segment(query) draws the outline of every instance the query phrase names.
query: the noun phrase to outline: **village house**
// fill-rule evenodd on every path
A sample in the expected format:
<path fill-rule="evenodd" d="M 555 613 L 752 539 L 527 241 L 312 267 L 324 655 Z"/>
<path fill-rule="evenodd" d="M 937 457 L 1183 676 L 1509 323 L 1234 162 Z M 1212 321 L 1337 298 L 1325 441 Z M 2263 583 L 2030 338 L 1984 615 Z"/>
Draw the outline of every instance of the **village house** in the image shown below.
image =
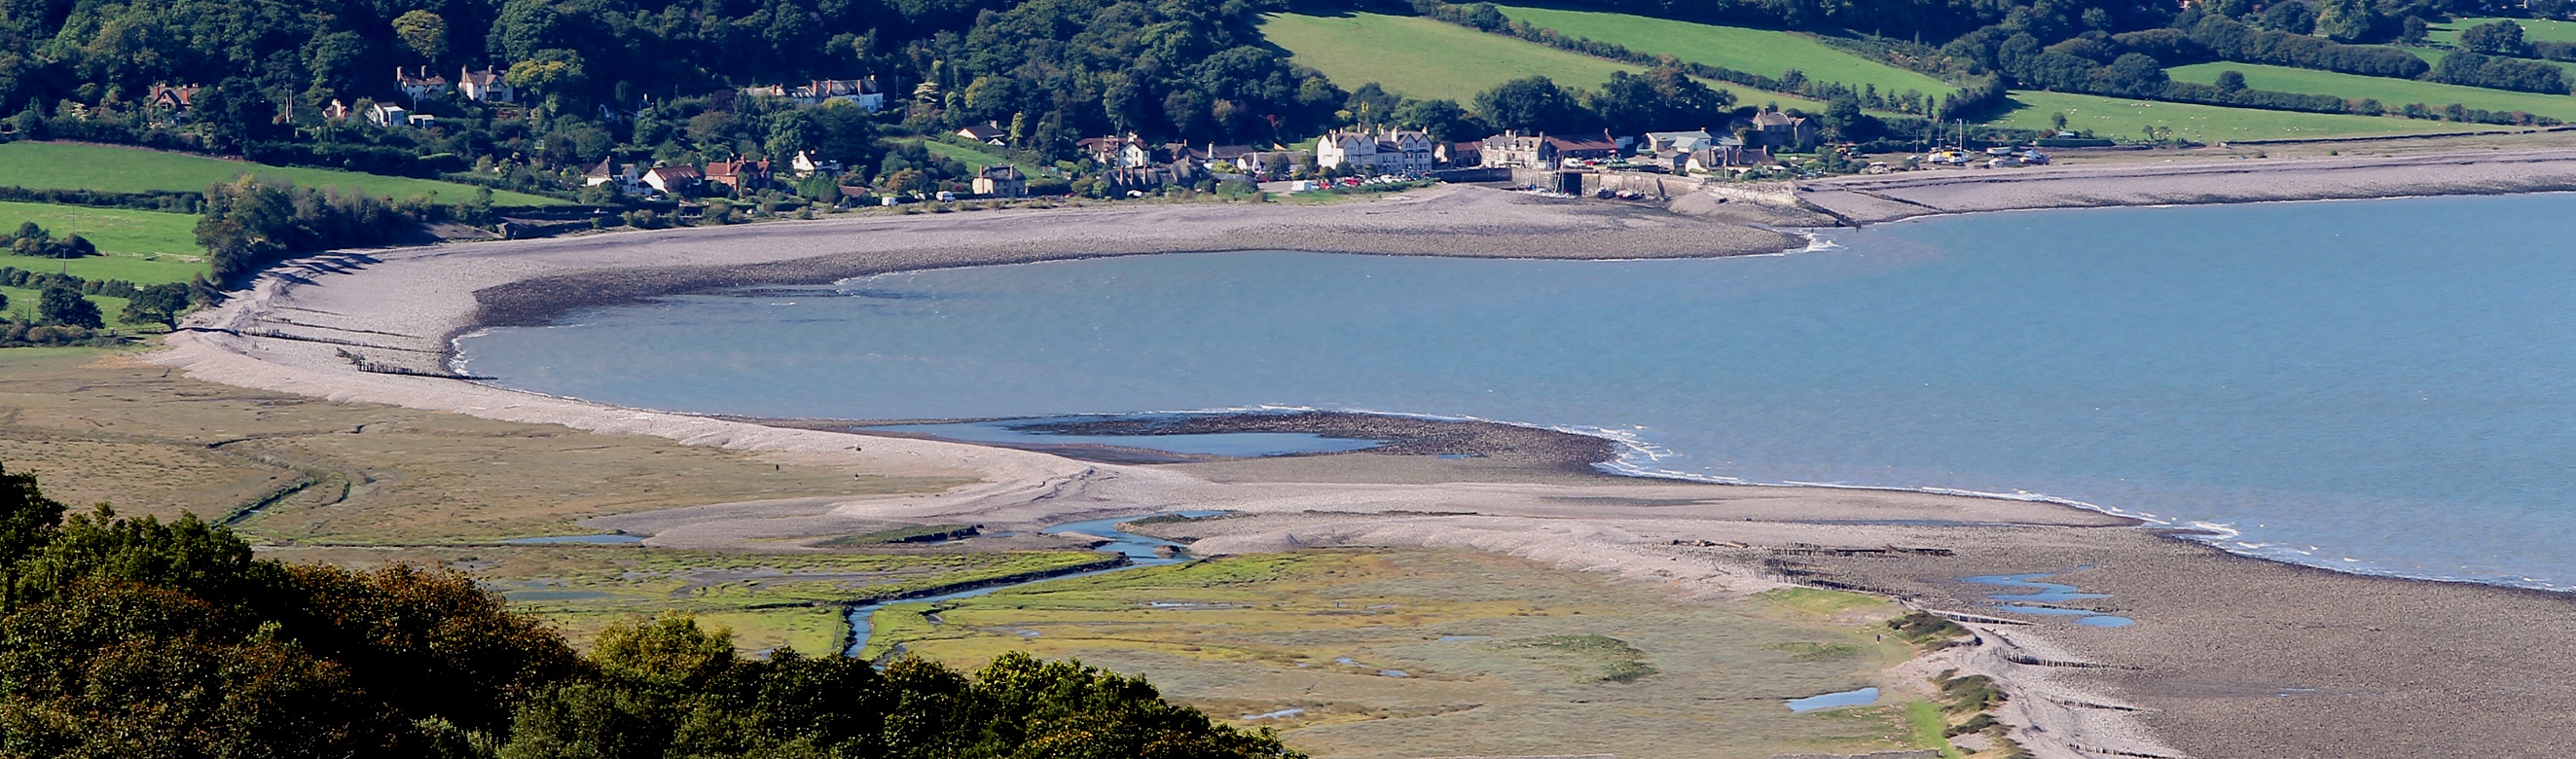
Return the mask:
<path fill-rule="evenodd" d="M 1427 133 L 1415 130 L 1383 129 L 1375 132 L 1335 130 L 1319 138 L 1315 155 L 1318 165 L 1327 169 L 1349 166 L 1358 171 L 1386 174 L 1419 174 L 1433 169 L 1435 145 Z"/>
<path fill-rule="evenodd" d="M 770 162 L 762 159 L 761 161 L 712 161 L 707 163 L 701 178 L 707 184 L 724 186 L 736 193 L 756 191 L 768 187 Z"/>
<path fill-rule="evenodd" d="M 1503 133 L 1486 138 L 1480 143 L 1479 166 L 1486 168 L 1508 168 L 1553 169 L 1556 163 L 1555 147 L 1543 134 L 1524 134 L 1508 130 Z"/>
<path fill-rule="evenodd" d="M 1482 156 L 1483 144 L 1480 140 L 1466 142 L 1444 142 L 1436 149 L 1434 158 L 1439 165 L 1456 168 L 1482 167 Z"/>
<path fill-rule="evenodd" d="M 1259 147 L 1247 145 L 1222 145 L 1211 142 L 1203 149 L 1194 149 L 1190 151 L 1194 158 L 1214 171 L 1221 162 L 1232 173 L 1250 173 L 1242 166 L 1248 156 L 1261 151 Z"/>
<path fill-rule="evenodd" d="M 495 104 L 515 104 L 515 93 L 511 86 L 504 81 L 501 75 L 488 66 L 480 72 L 462 68 L 457 85 L 459 92 L 471 101 Z"/>
<path fill-rule="evenodd" d="M 185 121 L 193 106 L 194 98 L 200 88 L 196 85 L 173 87 L 163 83 L 156 83 L 150 88 L 146 101 L 148 108 L 168 113 L 173 120 Z"/>
<path fill-rule="evenodd" d="M 989 122 L 983 125 L 971 125 L 956 131 L 957 136 L 973 141 L 994 146 L 1007 145 L 1007 131 L 1000 127 L 997 122 Z"/>
<path fill-rule="evenodd" d="M 972 181 L 972 190 L 977 196 L 992 197 L 1021 197 L 1027 195 L 1026 178 L 1016 167 L 1006 164 L 987 167 L 979 171 Z"/>
<path fill-rule="evenodd" d="M 1725 172 L 1774 165 L 1778 163 L 1767 148 L 1758 146 L 1746 147 L 1733 138 L 1727 138 L 1720 144 L 1688 154 L 1687 161 L 1680 168 L 1687 171 L 1709 173 Z"/>
<path fill-rule="evenodd" d="M 1236 171 L 1261 178 L 1284 176 L 1294 173 L 1301 164 L 1301 158 L 1311 161 L 1311 156 L 1303 151 L 1268 150 L 1244 153 L 1233 159 Z"/>
<path fill-rule="evenodd" d="M 416 73 L 397 66 L 396 78 L 398 86 L 415 104 L 420 99 L 433 94 L 443 94 L 449 88 L 449 81 L 444 77 L 431 74 L 425 65 L 418 68 Z"/>
<path fill-rule="evenodd" d="M 656 191 L 677 195 L 693 191 L 703 183 L 703 177 L 696 167 L 687 165 L 656 167 L 644 173 L 642 182 Z"/>
<path fill-rule="evenodd" d="M 322 114 L 325 119 L 331 121 L 345 121 L 351 117 L 353 110 L 338 98 L 333 98 L 328 105 L 322 109 Z"/>
<path fill-rule="evenodd" d="M 1619 144 L 1606 130 L 1596 135 L 1584 135 L 1572 137 L 1551 136 L 1543 137 L 1552 150 L 1556 161 L 1560 164 L 1570 161 L 1587 160 L 1605 160 L 1615 158 L 1622 152 Z"/>
<path fill-rule="evenodd" d="M 614 183 L 627 192 L 634 192 L 639 184 L 640 178 L 634 166 L 630 164 L 621 168 L 614 158 L 610 157 L 587 170 L 584 175 L 585 186 L 597 186 Z"/>
<path fill-rule="evenodd" d="M 1688 131 L 1648 132 L 1635 142 L 1637 153 L 1644 154 L 1689 153 L 1715 146 L 1720 139 L 1705 129 Z"/>
<path fill-rule="evenodd" d="M 811 176 L 817 173 L 838 174 L 842 168 L 839 162 L 816 159 L 809 151 L 800 151 L 790 160 L 790 167 L 793 174 L 799 177 Z"/>
<path fill-rule="evenodd" d="M 367 118 L 369 122 L 382 127 L 401 127 L 410 125 L 409 113 L 403 108 L 382 103 L 372 103 L 367 112 Z"/>
<path fill-rule="evenodd" d="M 857 79 L 839 80 L 809 80 L 807 84 L 790 87 L 786 85 L 764 85 L 741 88 L 740 93 L 744 95 L 783 98 L 808 107 L 835 100 L 851 102 L 867 112 L 874 113 L 883 109 L 885 98 L 874 76 L 866 76 Z"/>
<path fill-rule="evenodd" d="M 1078 141 L 1077 145 L 1095 161 L 1107 167 L 1134 169 L 1146 168 L 1152 164 L 1152 153 L 1137 135 L 1130 133 L 1123 137 L 1115 136 L 1087 138 Z"/>
<path fill-rule="evenodd" d="M 1818 131 L 1813 121 L 1807 118 L 1791 116 L 1775 110 L 1766 110 L 1748 119 L 1738 119 L 1729 126 L 1731 130 L 1741 132 L 1748 130 L 1761 136 L 1761 147 L 1797 151 L 1812 147 L 1818 139 Z"/>

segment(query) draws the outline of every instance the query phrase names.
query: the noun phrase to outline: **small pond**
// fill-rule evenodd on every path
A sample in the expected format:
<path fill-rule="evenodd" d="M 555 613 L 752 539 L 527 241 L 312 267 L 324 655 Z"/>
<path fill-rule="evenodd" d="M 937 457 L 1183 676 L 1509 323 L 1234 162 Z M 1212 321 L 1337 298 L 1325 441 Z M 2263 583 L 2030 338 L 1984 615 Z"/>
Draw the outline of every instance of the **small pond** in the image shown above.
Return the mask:
<path fill-rule="evenodd" d="M 2059 573 L 2039 573 L 1976 576 L 1959 578 L 1963 582 L 2012 588 L 2026 592 L 1988 594 L 1987 599 L 1998 602 L 1994 608 L 2012 613 L 2046 616 L 2073 616 L 2078 624 L 2095 627 L 2124 627 L 2134 624 L 2136 620 L 2091 610 L 2050 605 L 2073 601 L 2111 598 L 2110 594 L 2086 593 L 2073 585 L 2040 581 Z"/>
<path fill-rule="evenodd" d="M 1794 712 L 1801 713 L 1824 709 L 1866 705 L 1874 703 L 1880 698 L 1880 690 L 1875 687 L 1865 687 L 1859 689 L 1788 700 L 1785 705 Z"/>

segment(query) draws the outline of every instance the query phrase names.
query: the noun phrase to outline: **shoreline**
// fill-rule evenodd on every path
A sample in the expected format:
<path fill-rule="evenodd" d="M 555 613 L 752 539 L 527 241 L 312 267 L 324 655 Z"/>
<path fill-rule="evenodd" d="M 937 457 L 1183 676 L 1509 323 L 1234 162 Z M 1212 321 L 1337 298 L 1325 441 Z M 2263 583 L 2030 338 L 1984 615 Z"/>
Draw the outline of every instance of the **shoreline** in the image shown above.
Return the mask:
<path fill-rule="evenodd" d="M 1809 182 L 1799 198 L 1854 226 L 1968 213 L 2118 207 L 2140 207 L 2514 194 L 2576 190 L 2576 149 L 2519 151 L 2440 152 L 2404 155 L 2285 158 L 2189 158 L 2149 164 L 2106 163 L 2000 169 L 1952 169 L 1839 177 Z"/>
<path fill-rule="evenodd" d="M 443 372 L 456 336 L 481 326 L 537 321 L 583 307 L 736 286 L 824 281 L 894 271 L 1163 252 L 1284 249 L 1405 255 L 1590 258 L 1641 258 L 1775 253 L 1805 246 L 1789 234 L 1617 207 L 1543 203 L 1483 189 L 1447 188 L 1370 202 L 1287 209 L 1174 206 L 1058 212 L 986 212 L 602 235 L 335 254 L 289 262 L 222 307 L 197 316 L 153 360 L 209 381 L 302 394 L 737 448 L 864 473 L 965 475 L 983 483 L 927 495 L 716 504 L 594 518 L 583 525 L 646 535 L 651 545 L 738 550 L 894 520 L 958 519 L 1018 525 L 1156 511 L 1183 502 L 1289 520 L 1291 527 L 1227 538 L 1208 549 L 1239 553 L 1345 544 L 1489 550 L 1671 586 L 1682 595 L 1740 595 L 1789 584 L 1757 563 L 1669 551 L 1655 538 L 1779 545 L 1877 545 L 1915 529 L 1960 531 L 1957 540 L 2008 543 L 2030 534 L 2098 535 L 2136 521 L 2050 502 L 1898 490 L 1705 484 L 1508 463 L 1347 454 L 1157 466 L 1093 464 L 1010 448 L 888 437 L 855 447 L 846 433 L 616 407 L 416 374 Z M 2050 703 L 2110 704 L 2106 708 L 2021 716 L 2016 733 L 2041 757 L 2187 755 L 2172 746 L 2197 738 L 2153 728 L 2139 693 L 2110 682 L 2056 688 L 2051 677 L 2013 670 L 2007 682 Z M 2304 577 L 2311 584 L 2355 589 L 2392 581 L 2238 554 L 2152 530 L 2130 530 L 2117 555 L 2171 553 L 2151 545 L 2184 546 L 2219 557 L 2217 576 Z M 2012 633 L 2020 646 L 2093 645 L 2095 634 L 2044 621 Z M 2082 662 L 2084 653 L 2044 656 Z"/>

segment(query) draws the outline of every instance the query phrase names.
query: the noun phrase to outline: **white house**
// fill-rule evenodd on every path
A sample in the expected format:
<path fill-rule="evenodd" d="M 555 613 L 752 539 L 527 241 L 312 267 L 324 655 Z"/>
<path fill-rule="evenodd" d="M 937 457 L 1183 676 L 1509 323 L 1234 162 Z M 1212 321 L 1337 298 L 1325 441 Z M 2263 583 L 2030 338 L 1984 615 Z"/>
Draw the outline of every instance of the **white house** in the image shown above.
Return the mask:
<path fill-rule="evenodd" d="M 1705 129 L 1689 131 L 1648 132 L 1636 143 L 1636 151 L 1641 154 L 1688 153 L 1715 146 L 1719 139 Z"/>
<path fill-rule="evenodd" d="M 411 99 L 415 101 L 433 94 L 445 93 L 449 86 L 449 81 L 444 77 L 431 74 L 425 65 L 415 72 L 398 67 L 396 77 L 399 88 Z"/>
<path fill-rule="evenodd" d="M 989 122 L 983 125 L 970 125 L 959 130 L 956 134 L 966 139 L 990 145 L 1000 146 L 1005 145 L 1008 133 L 995 122 Z"/>
<path fill-rule="evenodd" d="M 642 179 L 643 183 L 658 191 L 671 194 L 677 194 L 695 189 L 703 183 L 703 176 L 696 167 L 689 165 L 657 167 L 644 173 Z"/>
<path fill-rule="evenodd" d="M 633 164 L 627 164 L 621 167 L 614 158 L 610 157 L 586 171 L 584 176 L 585 186 L 597 186 L 614 183 L 624 190 L 632 193 L 641 186 L 641 177 Z"/>
<path fill-rule="evenodd" d="M 841 169 L 839 162 L 816 159 L 809 151 L 800 151 L 790 160 L 790 167 L 795 176 L 811 176 L 817 173 L 838 174 Z"/>
<path fill-rule="evenodd" d="M 499 104 L 515 104 L 515 93 L 511 86 L 504 81 L 503 76 L 488 66 L 482 72 L 462 68 L 458 84 L 459 91 L 468 99 L 479 102 Z"/>
<path fill-rule="evenodd" d="M 1426 132 L 1412 130 L 1386 129 L 1372 133 L 1365 131 L 1333 131 L 1318 139 L 1315 159 L 1320 167 L 1331 169 L 1348 165 L 1360 170 L 1378 173 L 1415 174 L 1429 171 L 1434 167 L 1436 144 Z"/>
<path fill-rule="evenodd" d="M 410 122 L 409 115 L 403 108 L 382 103 L 372 103 L 367 112 L 369 122 L 382 127 L 393 127 L 408 126 Z"/>

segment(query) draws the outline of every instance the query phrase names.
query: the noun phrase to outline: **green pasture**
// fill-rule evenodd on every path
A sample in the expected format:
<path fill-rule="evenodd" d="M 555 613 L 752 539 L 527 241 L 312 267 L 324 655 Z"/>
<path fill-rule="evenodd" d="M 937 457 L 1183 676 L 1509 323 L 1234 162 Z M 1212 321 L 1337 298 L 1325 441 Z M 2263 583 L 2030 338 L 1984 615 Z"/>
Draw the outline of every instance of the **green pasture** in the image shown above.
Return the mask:
<path fill-rule="evenodd" d="M 1355 12 L 1326 16 L 1285 13 L 1266 14 L 1259 28 L 1264 37 L 1292 54 L 1292 62 L 1319 70 L 1347 90 L 1373 81 L 1390 91 L 1422 99 L 1445 98 L 1469 104 L 1477 94 L 1509 80 L 1542 74 L 1562 86 L 1596 88 L 1615 71 L 1636 71 L 1634 67 L 1425 18 Z"/>
<path fill-rule="evenodd" d="M 272 166 L 193 155 L 117 147 L 45 142 L 0 143 L 0 185 L 40 188 L 86 189 L 106 192 L 201 191 L 213 184 L 231 181 L 245 174 L 277 178 L 312 187 L 336 187 L 374 195 L 401 198 L 428 196 L 446 204 L 472 199 L 476 188 L 456 183 L 313 168 Z M 515 192 L 495 191 L 494 204 L 505 206 L 562 205 L 566 201 Z"/>
<path fill-rule="evenodd" d="M 2428 41 L 2448 46 L 2457 46 L 2460 35 L 2469 28 L 2499 21 L 2514 21 L 2524 28 L 2524 40 L 2532 41 L 2576 42 L 2576 22 L 2539 19 L 2517 19 L 2490 17 L 2471 17 L 2429 26 Z"/>
<path fill-rule="evenodd" d="M 2144 126 L 2151 124 L 2171 129 L 2175 137 L 2204 142 L 2234 140 L 2389 135 L 2472 130 L 2486 126 L 2400 118 L 2262 110 L 2035 91 L 2015 91 L 2011 97 L 2016 106 L 2001 117 L 1987 122 L 1996 126 L 2038 130 L 2050 128 L 2052 113 L 2066 113 L 2070 130 L 2090 130 L 2102 138 L 2142 139 Z"/>
<path fill-rule="evenodd" d="M 195 275 L 210 273 L 210 267 L 202 257 L 128 254 L 111 254 L 71 260 L 28 257 L 0 256 L 0 265 L 31 271 L 63 273 L 88 279 L 116 279 L 142 285 L 190 281 Z"/>
<path fill-rule="evenodd" d="M 0 233 L 12 232 L 23 222 L 33 221 L 58 238 L 77 233 L 105 252 L 150 255 L 195 255 L 202 252 L 194 237 L 195 215 L 163 212 L 0 201 Z"/>
<path fill-rule="evenodd" d="M 1794 68 L 1812 80 L 1839 82 L 1856 88 L 1868 84 L 1889 95 L 1911 89 L 1935 96 L 1957 88 L 1932 77 L 1850 54 L 1798 33 L 1705 24 L 1616 13 L 1516 6 L 1497 6 L 1507 17 L 1573 36 L 1614 43 L 1643 53 L 1672 55 L 1678 59 L 1775 77 Z"/>
<path fill-rule="evenodd" d="M 2219 62 L 2180 67 L 2167 70 L 2174 80 L 2212 84 L 2222 70 L 2241 71 L 2249 88 L 2297 93 L 2330 95 L 2351 99 L 2373 98 L 2392 109 L 2411 103 L 2422 103 L 2436 108 L 2455 103 L 2472 108 L 2496 111 L 2520 111 L 2576 121 L 2576 96 L 2514 92 L 2403 79 L 2346 74 L 2285 67 Z"/>
<path fill-rule="evenodd" d="M 2408 47 L 2402 48 L 2433 65 L 2438 66 L 2441 60 L 2457 48 Z M 2557 66 L 2566 72 L 2565 76 L 2572 81 L 2576 81 L 2576 63 L 2556 61 L 2544 61 L 2533 59 L 2525 59 Z M 2512 92 L 2507 90 L 2486 90 L 2498 92 Z M 2486 88 L 2471 88 L 2483 90 Z"/>

